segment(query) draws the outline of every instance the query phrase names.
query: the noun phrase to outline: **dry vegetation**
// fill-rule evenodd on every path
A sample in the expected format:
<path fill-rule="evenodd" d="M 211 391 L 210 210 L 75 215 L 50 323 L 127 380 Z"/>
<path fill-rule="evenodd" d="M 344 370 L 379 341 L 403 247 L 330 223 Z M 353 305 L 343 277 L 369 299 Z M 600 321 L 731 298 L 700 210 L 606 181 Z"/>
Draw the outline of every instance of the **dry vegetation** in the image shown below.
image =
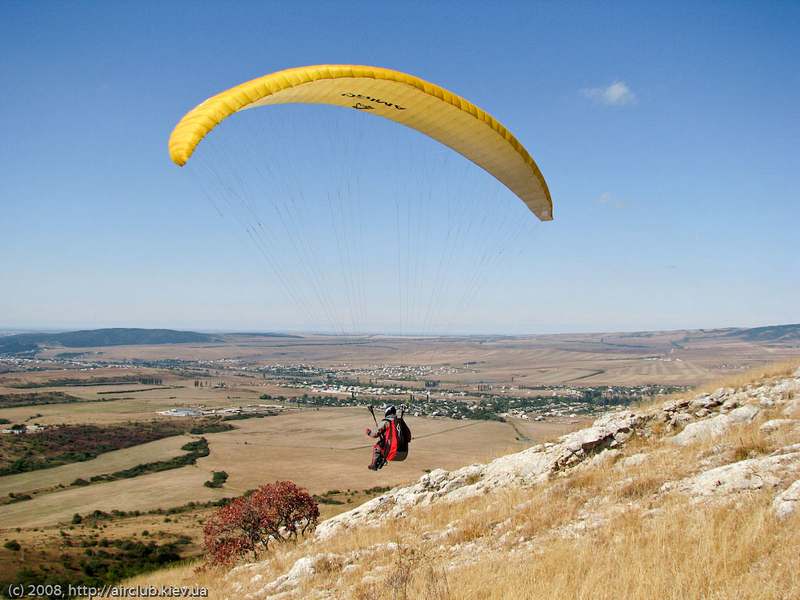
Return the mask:
<path fill-rule="evenodd" d="M 713 467 L 769 453 L 800 441 L 798 428 L 782 428 L 768 434 L 759 428 L 765 421 L 778 417 L 778 409 L 765 408 L 753 422 L 735 427 L 718 438 L 686 446 L 674 446 L 660 434 L 632 439 L 619 454 L 610 454 L 606 460 L 590 460 L 542 484 L 526 488 L 502 488 L 455 503 L 439 503 L 410 510 L 404 518 L 379 522 L 373 527 L 346 530 L 324 542 L 309 540 L 294 547 L 282 548 L 259 563 L 243 566 L 229 573 L 212 569 L 196 572 L 193 566 L 183 566 L 142 577 L 130 583 L 176 584 L 190 582 L 210 587 L 212 598 L 233 598 L 255 591 L 284 574 L 303 556 L 318 557 L 314 575 L 300 581 L 292 597 L 321 597 L 333 589 L 337 598 L 368 599 L 376 596 L 376 590 L 390 590 L 394 599 L 504 599 L 509 598 L 648 599 L 786 599 L 800 597 L 800 510 L 781 522 L 772 510 L 773 488 L 744 493 L 727 502 L 700 502 L 662 487 Z M 748 385 L 792 373 L 796 363 L 716 383 L 710 387 Z"/>
<path fill-rule="evenodd" d="M 299 589 L 302 597 L 332 586 L 337 597 L 370 598 L 387 583 L 399 598 L 616 597 L 711 597 L 702 586 L 687 594 L 708 568 L 735 571 L 737 555 L 717 557 L 729 570 L 703 563 L 710 539 L 744 536 L 754 530 L 780 541 L 788 535 L 770 517 L 767 497 L 743 497 L 738 508 L 690 506 L 679 497 L 658 494 L 663 484 L 697 473 L 698 466 L 762 456 L 799 439 L 790 428 L 763 433 L 758 426 L 775 415 L 766 410 L 749 426 L 735 429 L 716 441 L 678 449 L 659 442 L 661 423 L 654 424 L 654 439 L 629 439 L 622 455 L 603 463 L 583 466 L 536 488 L 500 490 L 456 504 L 414 509 L 405 519 L 343 534 L 324 544 L 310 543 L 282 549 L 258 567 L 262 585 L 289 570 L 300 556 L 330 553 L 318 561 L 316 576 Z M 503 423 L 419 419 L 415 425 L 414 452 L 407 462 L 375 474 L 367 472 L 368 442 L 361 434 L 369 416 L 355 409 L 289 410 L 277 417 L 236 421 L 237 430 L 208 435 L 210 455 L 187 467 L 83 487 L 71 486 L 72 481 L 175 457 L 189 437 L 183 435 L 104 453 L 92 460 L 3 477 L 0 493 L 32 495 L 32 499 L 0 506 L 0 539 L 20 541 L 21 552 L 0 547 L 0 570 L 10 574 L 27 565 L 45 565 L 55 573 L 65 553 L 78 565 L 85 547 L 63 547 L 62 529 L 85 539 L 139 540 L 145 528 L 159 544 L 189 538 L 180 556 L 196 556 L 202 523 L 212 509 L 200 508 L 175 515 L 134 515 L 70 526 L 71 515 L 99 510 L 146 511 L 220 499 L 277 479 L 291 479 L 318 495 L 334 488 L 358 490 L 326 497 L 343 503 L 321 505 L 325 518 L 375 496 L 367 487 L 408 483 L 436 466 L 449 469 L 515 452 L 526 446 L 517 436 L 543 442 L 586 424 L 578 420 Z M 744 384 L 790 373 L 790 364 L 742 373 L 743 365 L 761 364 L 764 348 L 741 342 L 682 342 L 683 331 L 633 339 L 626 335 L 472 340 L 377 340 L 358 345 L 318 340 L 237 340 L 237 344 L 102 348 L 105 357 L 225 358 L 243 356 L 265 361 L 360 365 L 391 364 L 475 365 L 448 378 L 454 389 L 484 381 L 500 384 L 635 385 L 646 383 L 692 384 L 732 370 L 734 376 L 704 384 L 700 391 Z M 64 371 L 18 373 L 0 379 L 0 394 L 30 393 L 10 385 L 33 384 L 39 394 L 70 394 L 79 402 L 1 408 L 0 416 L 12 422 L 112 427 L 151 419 L 157 410 L 198 404 L 220 407 L 257 402 L 261 393 L 292 395 L 302 391 L 219 371 L 211 378 L 226 381 L 225 389 L 198 388 L 177 371 L 99 369 L 59 387 Z M 138 582 L 208 585 L 214 597 L 238 597 L 237 582 L 247 591 L 258 589 L 249 570 L 228 575 L 211 569 L 197 574 L 196 563 L 142 576 Z M 798 590 L 797 583 L 779 577 L 786 563 L 783 547 L 766 548 L 749 548 L 757 565 L 745 583 L 763 597 L 778 598 L 770 589 Z M 163 378 L 163 387 L 126 381 L 123 387 L 111 385 L 113 379 L 144 375 Z M 399 544 L 347 563 L 342 555 L 389 543 Z M 205 486 L 215 470 L 231 475 L 220 490 Z M 622 468 L 619 461 L 638 452 L 648 453 L 647 462 Z M 770 348 L 769 357 L 797 356 L 796 347 Z M 760 585 L 757 575 L 774 569 L 777 577 Z M 728 598 L 735 582 L 717 589 L 719 598 Z M 797 540 L 790 537 L 785 543 L 797 550 Z M 685 347 L 670 350 L 677 339 Z M 634 542 L 641 536 L 641 553 Z"/>

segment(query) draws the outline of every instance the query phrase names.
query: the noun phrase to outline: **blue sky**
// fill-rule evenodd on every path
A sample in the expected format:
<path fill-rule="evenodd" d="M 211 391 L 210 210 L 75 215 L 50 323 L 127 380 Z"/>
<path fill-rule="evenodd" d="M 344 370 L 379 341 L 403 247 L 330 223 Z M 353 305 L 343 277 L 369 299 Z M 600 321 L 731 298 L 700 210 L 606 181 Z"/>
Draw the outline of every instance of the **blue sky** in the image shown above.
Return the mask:
<path fill-rule="evenodd" d="M 496 3 L 285 3 L 77 2 L 3 3 L 0 7 L 0 131 L 0 327 L 157 326 L 204 329 L 327 329 L 319 307 L 301 310 L 229 215 L 202 197 L 201 174 L 172 166 L 165 150 L 169 133 L 182 114 L 206 97 L 248 79 L 290 66 L 324 63 L 376 64 L 409 72 L 460 93 L 499 118 L 531 151 L 548 181 L 555 204 L 555 221 L 531 226 L 489 273 L 472 301 L 430 318 L 431 282 L 407 289 L 408 258 L 429 267 L 439 255 L 442 236 L 437 227 L 414 228 L 415 242 L 401 249 L 379 178 L 385 175 L 369 159 L 358 161 L 363 188 L 375 216 L 368 233 L 350 242 L 364 269 L 354 276 L 351 262 L 334 260 L 322 219 L 305 225 L 332 291 L 339 328 L 379 331 L 506 332 L 510 333 L 718 327 L 800 322 L 800 197 L 800 68 L 800 6 L 796 3 Z M 480 210 L 469 216 L 485 227 L 465 249 L 473 258 L 482 246 L 503 247 L 506 232 L 493 226 L 520 213 L 500 185 L 448 158 L 448 166 L 415 182 L 408 193 L 423 194 L 428 189 L 492 199 L 498 208 L 485 223 Z M 385 124 L 357 123 L 354 127 L 383 151 L 406 147 L 392 174 L 413 173 L 442 156 L 435 147 Z M 264 116 L 265 127 L 291 122 L 298 135 L 285 132 L 263 151 L 296 157 L 293 139 L 312 144 L 329 113 L 310 113 L 299 110 Z M 314 301 L 298 257 L 285 244 L 275 250 L 284 268 Z M 291 182 L 307 185 L 308 203 L 320 202 L 319 177 L 293 162 Z M 468 286 L 469 260 L 455 258 L 453 287 Z M 368 289 L 355 319 L 344 285 Z M 225 149 L 229 153 L 247 136 L 248 122 L 242 120 Z M 351 124 L 350 113 L 330 118 L 339 129 Z M 321 167 L 341 171 L 343 156 Z M 475 182 L 459 192 L 462 176 Z"/>

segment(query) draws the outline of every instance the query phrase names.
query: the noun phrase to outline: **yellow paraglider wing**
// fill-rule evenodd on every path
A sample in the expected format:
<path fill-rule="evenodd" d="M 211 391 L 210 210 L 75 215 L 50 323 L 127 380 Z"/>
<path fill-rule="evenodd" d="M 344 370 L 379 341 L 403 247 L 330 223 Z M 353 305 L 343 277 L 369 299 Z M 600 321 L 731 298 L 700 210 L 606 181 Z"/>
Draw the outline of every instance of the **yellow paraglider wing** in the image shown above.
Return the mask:
<path fill-rule="evenodd" d="M 542 220 L 551 220 L 553 213 L 552 201 L 545 180 L 538 167 L 527 151 L 509 131 L 491 115 L 463 98 L 438 86 L 408 74 L 384 68 L 352 65 L 319 65 L 284 70 L 249 81 L 209 98 L 185 115 L 172 132 L 169 142 L 170 158 L 180 166 L 186 164 L 200 141 L 225 118 L 241 110 L 261 106 L 292 103 L 325 104 L 348 107 L 392 120 L 421 132 L 458 152 L 487 171 L 510 189 Z"/>

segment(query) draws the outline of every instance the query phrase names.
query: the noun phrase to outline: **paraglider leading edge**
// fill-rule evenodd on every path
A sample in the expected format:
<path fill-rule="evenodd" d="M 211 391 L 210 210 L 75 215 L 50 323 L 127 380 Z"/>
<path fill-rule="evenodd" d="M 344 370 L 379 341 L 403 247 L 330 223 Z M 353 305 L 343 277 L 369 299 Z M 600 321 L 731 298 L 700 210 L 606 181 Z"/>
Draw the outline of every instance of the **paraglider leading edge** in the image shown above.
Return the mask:
<path fill-rule="evenodd" d="M 548 187 L 541 172 L 531 156 L 513 134 L 491 115 L 465 99 L 441 87 L 411 75 L 386 68 L 355 65 L 315 65 L 284 70 L 251 80 L 209 98 L 190 111 L 181 119 L 170 136 L 169 151 L 172 161 L 179 166 L 185 165 L 202 139 L 227 117 L 239 111 L 260 106 L 293 103 L 326 104 L 352 108 L 389 119 L 414 129 L 451 148 L 484 169 L 516 194 L 540 220 L 548 221 L 553 219 L 553 205 Z"/>

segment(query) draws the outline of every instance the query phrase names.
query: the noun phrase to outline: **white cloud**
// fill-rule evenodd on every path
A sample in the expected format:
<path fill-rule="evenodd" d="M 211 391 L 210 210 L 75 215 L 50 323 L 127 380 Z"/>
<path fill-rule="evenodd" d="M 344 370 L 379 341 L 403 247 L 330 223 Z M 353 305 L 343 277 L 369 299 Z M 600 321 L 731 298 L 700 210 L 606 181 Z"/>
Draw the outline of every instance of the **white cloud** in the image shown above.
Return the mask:
<path fill-rule="evenodd" d="M 624 81 L 616 81 L 605 87 L 591 88 L 585 88 L 581 90 L 582 95 L 598 103 L 610 106 L 619 106 L 633 104 L 637 102 L 637 97 Z"/>
<path fill-rule="evenodd" d="M 612 207 L 616 209 L 621 209 L 626 208 L 627 205 L 625 201 L 616 198 L 609 193 L 604 191 L 598 198 L 594 199 L 596 203 L 602 205 Z"/>

